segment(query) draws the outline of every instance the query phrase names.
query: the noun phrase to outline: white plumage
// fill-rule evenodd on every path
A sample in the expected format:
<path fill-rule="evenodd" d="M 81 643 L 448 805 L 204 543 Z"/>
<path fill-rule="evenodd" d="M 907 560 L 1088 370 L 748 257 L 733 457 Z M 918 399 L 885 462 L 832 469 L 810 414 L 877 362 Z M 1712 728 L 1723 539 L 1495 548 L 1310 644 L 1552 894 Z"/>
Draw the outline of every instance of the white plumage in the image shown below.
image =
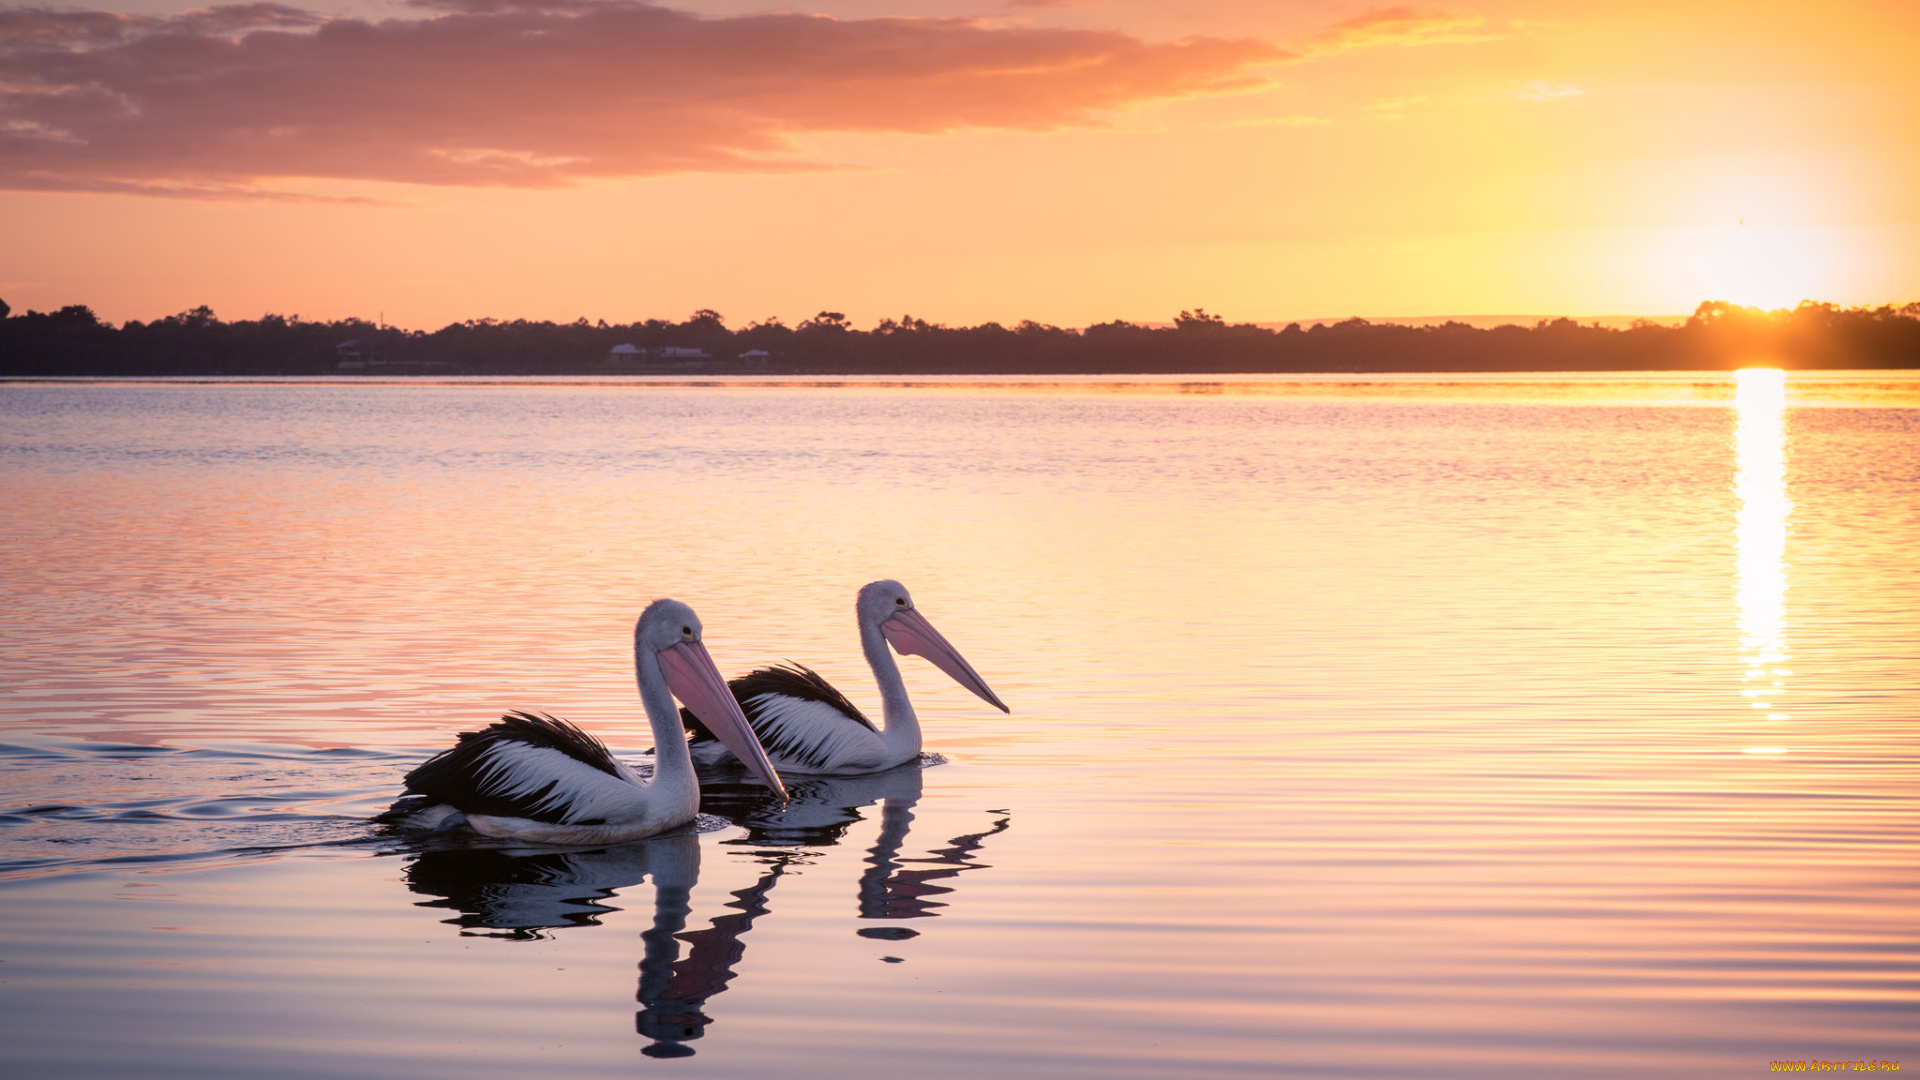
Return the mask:
<path fill-rule="evenodd" d="M 813 671 L 797 665 L 760 668 L 728 684 L 770 760 L 784 773 L 824 775 L 878 772 L 919 758 L 921 731 L 894 654 L 922 655 L 970 691 L 1005 712 L 1007 708 L 967 662 L 916 609 L 906 589 L 896 581 L 881 580 L 863 587 L 857 597 L 856 612 L 863 650 L 882 696 L 883 724 L 876 726 L 837 690 Z M 709 729 L 697 708 L 681 714 L 694 733 L 693 750 L 697 759 L 709 763 L 734 757 Z"/>
<path fill-rule="evenodd" d="M 406 777 L 407 793 L 382 818 L 406 827 L 445 831 L 463 826 L 483 835 L 555 844 L 603 844 L 649 837 L 692 821 L 699 808 L 699 790 L 672 698 L 716 717 L 711 731 L 773 789 L 784 795 L 779 778 L 702 644 L 700 623 L 690 608 L 673 600 L 657 600 L 644 611 L 635 628 L 636 681 L 658 747 L 653 777 L 647 781 L 613 758 L 601 741 L 562 720 L 538 714 L 512 713 L 482 731 L 462 733 L 456 745 L 415 768 Z"/>
<path fill-rule="evenodd" d="M 741 703 L 758 735 L 764 732 L 768 742 L 784 747 L 805 746 L 804 753 L 782 754 L 803 771 L 848 773 L 876 771 L 888 767 L 885 743 L 880 733 L 864 723 L 850 722 L 846 714 L 827 702 L 800 698 L 768 691 Z"/>

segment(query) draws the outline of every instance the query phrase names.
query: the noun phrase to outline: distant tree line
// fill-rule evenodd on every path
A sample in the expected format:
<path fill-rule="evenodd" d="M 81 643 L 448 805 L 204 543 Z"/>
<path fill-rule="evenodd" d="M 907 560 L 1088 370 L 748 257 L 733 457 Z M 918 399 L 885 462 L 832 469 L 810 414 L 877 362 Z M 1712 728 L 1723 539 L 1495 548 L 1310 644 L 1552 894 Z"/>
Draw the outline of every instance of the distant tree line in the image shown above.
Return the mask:
<path fill-rule="evenodd" d="M 1181 312 L 1170 327 L 1108 321 L 1078 331 L 1032 322 L 951 327 L 907 316 L 859 331 L 841 313 L 825 312 L 792 327 L 774 318 L 730 330 L 719 313 L 703 309 L 679 324 L 655 319 L 629 324 L 470 320 L 431 331 L 404 330 L 357 319 L 310 321 L 280 314 L 226 323 L 205 306 L 150 322 L 103 323 L 83 304 L 17 316 L 0 300 L 0 375 L 588 375 L 618 373 L 916 374 L 1221 373 L 1712 370 L 1761 365 L 1806 369 L 1920 367 L 1920 303 L 1859 309 L 1806 301 L 1792 310 L 1763 311 L 1711 300 L 1680 326 L 1642 322 L 1617 330 L 1564 318 L 1482 329 L 1458 322 L 1419 327 L 1354 320 L 1279 329 L 1229 322 L 1202 309 Z"/>

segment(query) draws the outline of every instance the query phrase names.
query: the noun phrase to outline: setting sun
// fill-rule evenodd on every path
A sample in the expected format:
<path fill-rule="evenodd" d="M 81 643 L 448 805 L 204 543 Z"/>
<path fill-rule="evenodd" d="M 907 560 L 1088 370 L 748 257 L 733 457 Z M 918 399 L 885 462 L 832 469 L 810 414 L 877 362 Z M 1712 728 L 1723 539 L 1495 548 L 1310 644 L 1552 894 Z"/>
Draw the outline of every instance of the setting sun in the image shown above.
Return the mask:
<path fill-rule="evenodd" d="M 1848 285 L 1850 259 L 1842 247 L 1848 241 L 1841 230 L 1804 227 L 1739 224 L 1696 230 L 1693 235 L 1699 245 L 1692 259 L 1692 276 L 1700 295 L 1724 299 L 1740 305 L 1767 309 L 1790 308 L 1800 301 L 1841 294 Z"/>

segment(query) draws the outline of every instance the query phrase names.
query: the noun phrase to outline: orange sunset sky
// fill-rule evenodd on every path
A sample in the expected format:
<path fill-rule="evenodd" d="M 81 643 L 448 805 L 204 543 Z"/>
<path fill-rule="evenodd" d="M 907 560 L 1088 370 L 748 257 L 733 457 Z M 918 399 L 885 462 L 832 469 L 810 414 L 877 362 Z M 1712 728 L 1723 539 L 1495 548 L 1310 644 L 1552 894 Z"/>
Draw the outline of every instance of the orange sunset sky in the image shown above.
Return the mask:
<path fill-rule="evenodd" d="M 191 9 L 165 0 L 119 0 L 95 7 L 0 6 L 0 294 L 17 312 L 85 302 L 106 320 L 151 319 L 205 303 L 224 318 L 373 316 L 418 329 L 473 317 L 626 321 L 717 308 L 734 324 L 841 310 L 862 326 L 902 313 L 953 323 L 1163 321 L 1198 304 L 1238 322 L 1358 315 L 1684 313 L 1706 298 L 1777 308 L 1810 298 L 1855 305 L 1920 300 L 1920 4 L 1910 0 L 1715 3 L 1684 0 L 1473 0 L 1441 6 L 1382 6 L 1331 0 L 830 0 L 789 8 L 754 0 L 690 0 L 667 7 L 620 0 L 296 0 Z"/>

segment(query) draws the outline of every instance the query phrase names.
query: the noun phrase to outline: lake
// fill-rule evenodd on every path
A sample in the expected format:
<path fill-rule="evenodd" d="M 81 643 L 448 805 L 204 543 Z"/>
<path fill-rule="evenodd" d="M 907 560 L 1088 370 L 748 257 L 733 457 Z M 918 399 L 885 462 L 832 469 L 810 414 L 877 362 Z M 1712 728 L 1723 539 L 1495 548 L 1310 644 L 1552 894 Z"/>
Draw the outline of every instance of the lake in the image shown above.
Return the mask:
<path fill-rule="evenodd" d="M 12 1078 L 975 1077 L 1616 1077 L 1632 1071 L 1749 1077 L 1782 1062 L 1920 1062 L 1920 375 L 1877 373 L 1011 379 L 14 382 L 0 385 L 0 559 L 0 1063 Z M 371 824 L 411 765 L 513 707 L 566 716 L 639 765 L 652 741 L 632 685 L 632 621 L 655 596 L 691 603 L 724 673 L 791 658 L 878 710 L 852 620 L 857 587 L 895 577 L 1013 710 L 1003 716 L 915 657 L 901 662 L 927 735 L 923 765 L 865 778 L 796 781 L 786 807 L 730 773 L 713 778 L 697 828 L 637 845 L 559 850 L 394 835 Z"/>

